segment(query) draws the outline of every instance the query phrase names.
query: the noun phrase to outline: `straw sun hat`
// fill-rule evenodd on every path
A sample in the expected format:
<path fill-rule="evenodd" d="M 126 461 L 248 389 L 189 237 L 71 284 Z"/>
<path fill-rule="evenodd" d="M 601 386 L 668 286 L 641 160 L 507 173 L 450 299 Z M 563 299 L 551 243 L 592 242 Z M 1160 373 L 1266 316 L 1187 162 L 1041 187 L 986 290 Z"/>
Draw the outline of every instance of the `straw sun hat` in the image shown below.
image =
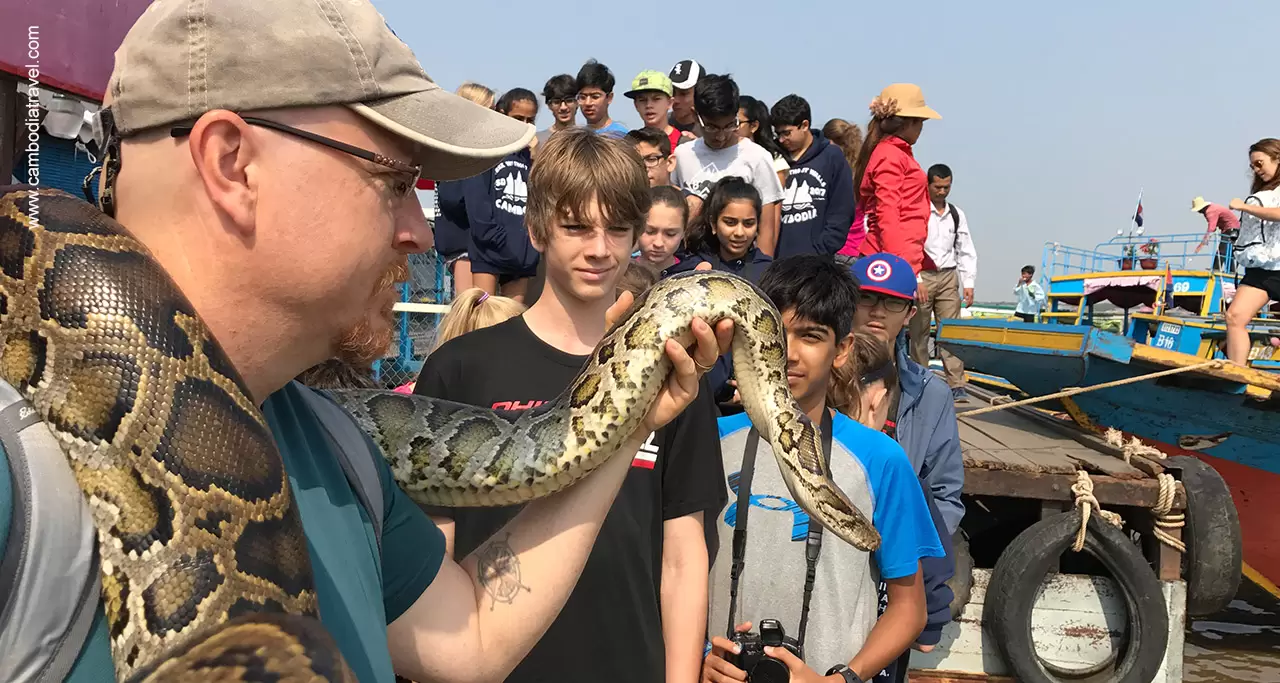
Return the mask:
<path fill-rule="evenodd" d="M 932 119 L 939 119 L 943 118 L 934 110 L 926 105 L 923 93 L 920 87 L 914 84 L 906 83 L 897 83 L 884 88 L 876 99 L 872 103 L 871 108 L 876 115 L 884 117 L 895 115 L 902 117 Z"/>

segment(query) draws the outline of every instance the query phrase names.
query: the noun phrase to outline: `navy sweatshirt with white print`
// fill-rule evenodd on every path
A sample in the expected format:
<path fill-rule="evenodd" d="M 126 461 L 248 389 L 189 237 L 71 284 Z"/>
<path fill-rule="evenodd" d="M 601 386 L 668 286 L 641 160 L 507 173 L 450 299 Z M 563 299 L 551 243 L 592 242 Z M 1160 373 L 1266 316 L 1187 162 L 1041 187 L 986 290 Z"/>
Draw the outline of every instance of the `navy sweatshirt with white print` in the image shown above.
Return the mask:
<path fill-rule="evenodd" d="M 492 169 L 481 175 L 485 181 L 465 184 L 467 213 L 470 225 L 470 245 L 468 252 L 473 272 L 528 277 L 535 275 L 539 255 L 530 242 L 524 219 L 527 202 L 527 184 L 531 155 L 527 148 L 507 156 Z"/>
<path fill-rule="evenodd" d="M 812 144 L 799 160 L 791 161 L 785 186 L 775 259 L 802 253 L 835 254 L 845 243 L 853 218 L 855 202 L 851 169 L 841 150 L 815 130 Z"/>

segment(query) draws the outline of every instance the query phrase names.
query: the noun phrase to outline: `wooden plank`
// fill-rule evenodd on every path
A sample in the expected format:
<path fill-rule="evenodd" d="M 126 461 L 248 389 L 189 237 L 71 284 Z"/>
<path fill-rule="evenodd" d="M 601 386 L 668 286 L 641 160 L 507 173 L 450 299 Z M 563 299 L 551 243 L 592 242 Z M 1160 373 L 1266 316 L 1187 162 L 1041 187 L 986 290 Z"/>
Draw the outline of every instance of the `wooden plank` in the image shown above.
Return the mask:
<path fill-rule="evenodd" d="M 1090 449 L 1120 460 L 1124 460 L 1123 449 L 1113 446 L 1100 436 L 1086 430 L 1073 422 L 1057 419 L 1033 410 L 1028 405 L 1009 409 L 1049 430 L 1062 435 Z M 1164 468 L 1158 459 L 1154 459 L 1143 456 L 1131 457 L 1131 465 L 1153 477 L 1163 472 Z"/>
<path fill-rule="evenodd" d="M 1076 475 L 1046 473 L 1032 474 L 1000 470 L 966 469 L 963 493 L 971 495 L 1022 498 L 1046 501 L 1075 501 L 1070 487 L 1076 482 Z M 1153 479 L 1119 479 L 1103 475 L 1091 475 L 1094 494 L 1104 508 L 1112 506 L 1125 506 L 1151 508 L 1158 502 L 1159 484 Z M 1185 492 L 1180 482 L 1176 489 L 1173 510 L 1183 510 L 1186 504 Z"/>
<path fill-rule="evenodd" d="M 1009 447 L 1029 449 L 1028 456 L 1040 461 L 1045 459 L 1053 463 L 1065 462 L 1073 467 L 1078 465 L 1087 471 L 1100 473 L 1119 478 L 1136 479 L 1152 473 L 1123 461 L 1122 450 L 1110 446 L 1100 439 L 1091 442 L 1073 437 L 1066 425 L 1053 425 L 1054 420 L 1023 406 L 966 419 L 960 414 L 961 422 Z M 1043 450 L 1051 445 L 1061 448 L 1050 455 Z M 1045 467 L 1046 472 L 1062 469 Z"/>
<path fill-rule="evenodd" d="M 1051 452 L 1044 452 L 1031 448 L 1012 448 L 979 429 L 974 425 L 961 422 L 959 426 L 961 439 L 962 451 L 972 449 L 983 451 L 974 458 L 984 461 L 993 469 L 1004 469 L 1031 473 L 1052 472 L 1066 473 L 1075 469 L 1071 462 Z"/>
<path fill-rule="evenodd" d="M 1069 468 L 1074 470 L 1078 464 L 1088 471 L 1101 473 L 1120 478 L 1143 478 L 1144 473 L 1120 459 L 1097 453 L 1064 436 L 1020 415 L 1010 412 L 988 414 L 966 421 L 974 423 L 974 428 L 1012 448 L 1022 448 L 1028 452 L 1028 456 L 1054 465 L 1053 469 L 1046 467 L 1046 472 Z"/>
<path fill-rule="evenodd" d="M 1140 532 L 1145 556 L 1154 560 L 1158 577 L 1162 580 L 1177 580 L 1182 578 L 1182 553 L 1176 549 L 1161 541 L 1154 535 L 1155 523 L 1155 516 L 1151 514 L 1144 514 L 1133 517 L 1133 527 Z M 1178 540 L 1182 540 L 1182 529 L 1166 529 L 1168 534 Z"/>

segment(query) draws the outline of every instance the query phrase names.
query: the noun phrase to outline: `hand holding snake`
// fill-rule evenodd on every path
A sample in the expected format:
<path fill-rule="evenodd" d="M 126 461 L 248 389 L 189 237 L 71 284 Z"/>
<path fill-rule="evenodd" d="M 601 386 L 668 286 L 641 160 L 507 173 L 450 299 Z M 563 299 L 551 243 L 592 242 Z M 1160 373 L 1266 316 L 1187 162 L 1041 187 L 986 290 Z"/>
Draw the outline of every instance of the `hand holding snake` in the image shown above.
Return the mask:
<path fill-rule="evenodd" d="M 141 244 L 110 218 L 63 192 L 22 187 L 0 189 L 0 377 L 25 394 L 61 443 L 92 511 L 98 532 L 104 603 L 117 673 L 120 680 L 353 680 L 337 648 L 319 622 L 309 556 L 296 503 L 271 433 L 235 369 L 189 302 Z M 596 348 L 580 374 L 557 400 L 517 415 L 387 391 L 331 391 L 380 447 L 398 484 L 419 503 L 460 507 L 506 505 L 550 495 L 578 481 L 611 457 L 635 432 L 670 421 L 697 388 L 687 347 L 699 336 L 699 350 L 712 348 L 708 321 L 725 337 L 732 320 L 732 351 L 743 405 L 762 436 L 771 444 L 784 479 L 800 506 L 838 537 L 866 551 L 878 547 L 879 537 L 870 522 L 828 478 L 817 428 L 796 405 L 786 381 L 786 342 L 780 315 L 753 285 L 728 273 L 692 272 L 662 280 L 631 305 Z M 704 350 L 702 369 L 715 362 Z M 673 358 L 686 372 L 672 374 Z"/>

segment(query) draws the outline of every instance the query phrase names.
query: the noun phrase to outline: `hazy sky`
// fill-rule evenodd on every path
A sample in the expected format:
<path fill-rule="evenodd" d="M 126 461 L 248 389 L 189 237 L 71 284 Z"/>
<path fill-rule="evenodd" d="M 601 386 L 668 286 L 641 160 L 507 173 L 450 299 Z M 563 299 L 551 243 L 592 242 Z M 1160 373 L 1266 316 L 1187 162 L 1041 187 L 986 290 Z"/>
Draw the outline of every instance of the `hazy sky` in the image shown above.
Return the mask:
<path fill-rule="evenodd" d="M 668 70 L 678 59 L 696 58 L 712 72 L 733 74 L 743 92 L 771 103 L 793 91 L 810 101 L 817 127 L 834 116 L 865 125 L 868 103 L 887 83 L 916 82 L 944 119 L 927 123 L 915 153 L 922 166 L 946 162 L 956 173 L 952 201 L 966 211 L 979 253 L 978 300 L 1008 300 L 1020 266 L 1039 263 L 1046 240 L 1090 248 L 1127 226 L 1141 187 L 1147 233 L 1203 232 L 1204 220 L 1188 208 L 1196 194 L 1224 204 L 1248 191 L 1247 147 L 1261 137 L 1280 137 L 1280 81 L 1276 81 L 1280 2 L 1273 0 L 1186 1 L 964 2 L 863 3 L 853 1 L 786 3 L 741 0 L 700 3 L 620 3 L 561 0 L 548 4 L 477 0 L 449 3 L 414 0 L 373 0 L 397 34 L 409 44 L 432 78 L 451 91 L 465 80 L 476 80 L 500 92 L 519 85 L 539 93 L 547 77 L 572 73 L 593 56 L 611 68 L 618 82 L 611 114 L 628 127 L 640 124 L 632 103 L 621 94 L 642 69 Z M 539 130 L 553 120 L 545 108 L 539 111 Z"/>

